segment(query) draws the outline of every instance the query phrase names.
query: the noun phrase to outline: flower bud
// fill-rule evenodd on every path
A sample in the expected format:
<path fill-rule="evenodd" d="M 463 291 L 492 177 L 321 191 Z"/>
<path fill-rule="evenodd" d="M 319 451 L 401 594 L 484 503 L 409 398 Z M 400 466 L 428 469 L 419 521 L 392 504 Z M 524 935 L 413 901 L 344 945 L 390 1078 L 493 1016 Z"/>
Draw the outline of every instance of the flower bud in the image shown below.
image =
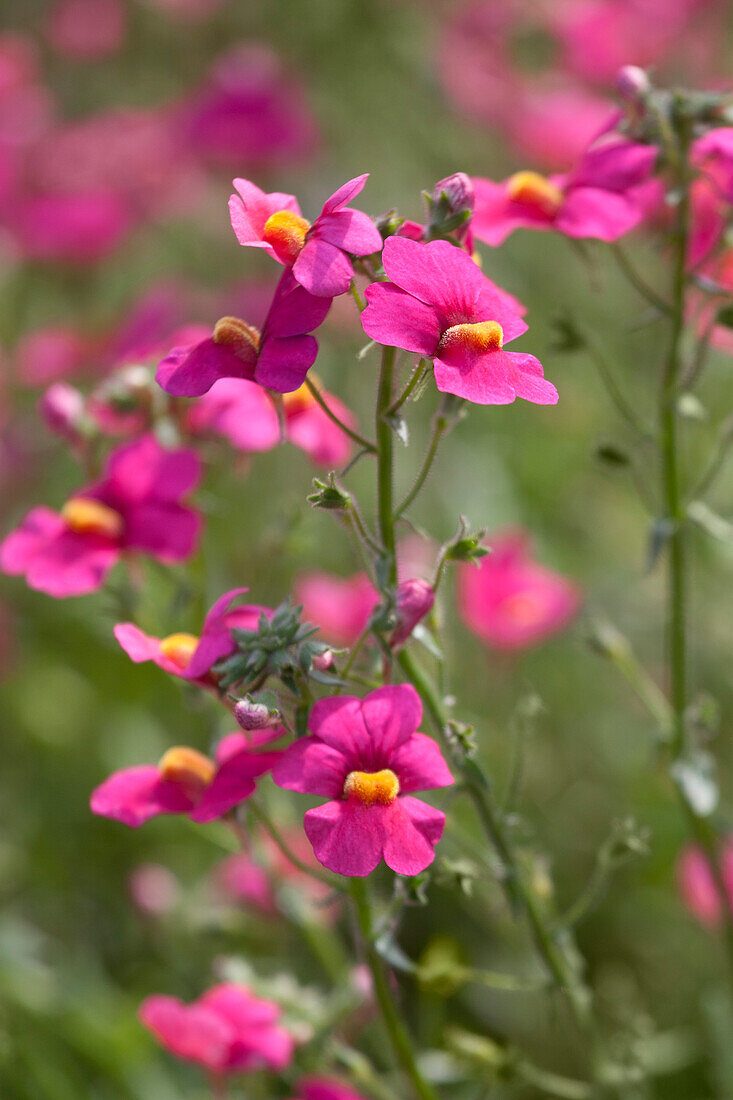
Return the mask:
<path fill-rule="evenodd" d="M 49 430 L 71 442 L 77 442 L 81 437 L 84 412 L 84 398 L 79 390 L 65 382 L 57 382 L 50 386 L 43 395 L 38 406 L 40 414 Z"/>
<path fill-rule="evenodd" d="M 433 606 L 435 597 L 433 589 L 426 581 L 419 579 L 411 579 L 399 584 L 396 594 L 396 624 L 389 643 L 394 647 L 403 644 L 411 634 L 415 627 L 429 612 Z"/>
<path fill-rule="evenodd" d="M 248 697 L 237 701 L 234 710 L 234 715 L 237 722 L 243 730 L 250 731 L 264 728 L 272 724 L 275 717 L 266 704 L 255 701 Z"/>
<path fill-rule="evenodd" d="M 438 203 L 444 194 L 450 205 L 450 213 L 454 214 L 466 210 L 473 211 L 475 199 L 473 184 L 468 175 L 462 172 L 458 172 L 438 182 L 435 186 L 433 193 L 433 202 Z"/>
<path fill-rule="evenodd" d="M 334 667 L 335 659 L 332 649 L 325 649 L 322 653 L 316 654 L 312 657 L 312 666 L 319 671 L 325 672 L 330 670 Z"/>
<path fill-rule="evenodd" d="M 636 65 L 624 65 L 618 71 L 615 78 L 615 85 L 617 93 L 624 101 L 634 104 L 642 103 L 651 90 L 651 83 L 645 70 Z"/>

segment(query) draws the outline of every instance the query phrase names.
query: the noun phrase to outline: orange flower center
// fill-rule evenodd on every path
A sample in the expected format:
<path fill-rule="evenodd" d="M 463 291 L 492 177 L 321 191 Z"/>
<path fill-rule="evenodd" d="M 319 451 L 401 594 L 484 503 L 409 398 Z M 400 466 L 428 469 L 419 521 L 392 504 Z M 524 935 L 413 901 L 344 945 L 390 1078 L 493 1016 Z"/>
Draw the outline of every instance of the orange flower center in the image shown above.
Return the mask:
<path fill-rule="evenodd" d="M 531 206 L 548 215 L 553 215 L 557 212 L 563 201 L 563 194 L 560 188 L 544 176 L 534 171 L 520 171 L 512 176 L 507 182 L 506 187 L 508 196 L 511 200 Z"/>
<path fill-rule="evenodd" d="M 373 773 L 361 771 L 353 771 L 348 774 L 344 786 L 344 795 L 348 798 L 364 805 L 389 805 L 397 798 L 400 788 L 399 779 L 391 769 L 384 769 Z"/>
<path fill-rule="evenodd" d="M 310 224 L 306 219 L 291 211 L 282 210 L 274 213 L 267 219 L 263 232 L 263 239 L 272 246 L 276 256 L 281 262 L 288 266 L 294 263 L 303 247 Z"/>
<path fill-rule="evenodd" d="M 193 801 L 198 801 L 213 779 L 216 771 L 215 763 L 198 751 L 189 747 L 178 746 L 167 751 L 161 759 L 158 765 L 160 777 L 181 787 Z"/>
<path fill-rule="evenodd" d="M 477 323 L 465 323 L 452 326 L 443 333 L 438 346 L 438 355 L 445 352 L 462 348 L 480 353 L 501 349 L 503 342 L 503 331 L 501 325 L 495 321 L 486 321 Z"/>
<path fill-rule="evenodd" d="M 76 496 L 65 503 L 61 511 L 61 515 L 69 528 L 79 534 L 103 536 L 114 540 L 120 537 L 124 528 L 124 521 L 120 514 L 108 506 L 96 500 Z"/>
<path fill-rule="evenodd" d="M 260 334 L 257 328 L 236 317 L 226 316 L 217 321 L 213 331 L 213 339 L 215 343 L 226 346 L 246 364 L 252 365 L 256 363 L 260 340 Z"/>
<path fill-rule="evenodd" d="M 539 621 L 543 616 L 545 608 L 544 601 L 535 594 L 527 592 L 520 592 L 506 597 L 502 604 L 502 611 L 519 626 L 530 626 Z"/>
<path fill-rule="evenodd" d="M 165 638 L 160 641 L 160 652 L 182 671 L 187 668 L 199 643 L 199 637 L 188 633 L 175 633 Z"/>

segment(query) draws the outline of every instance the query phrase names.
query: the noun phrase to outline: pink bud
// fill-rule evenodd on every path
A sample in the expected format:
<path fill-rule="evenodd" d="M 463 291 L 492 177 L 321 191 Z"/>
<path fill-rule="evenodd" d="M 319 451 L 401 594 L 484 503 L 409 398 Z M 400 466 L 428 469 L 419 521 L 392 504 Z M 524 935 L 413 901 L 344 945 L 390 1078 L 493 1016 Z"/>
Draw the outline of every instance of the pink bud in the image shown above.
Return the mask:
<path fill-rule="evenodd" d="M 433 194 L 434 201 L 438 201 L 443 191 L 447 195 L 454 213 L 467 209 L 473 211 L 475 198 L 473 185 L 469 176 L 462 172 L 458 172 L 436 183 Z"/>
<path fill-rule="evenodd" d="M 618 70 L 615 80 L 616 91 L 622 99 L 633 104 L 637 104 L 644 100 L 651 89 L 651 83 L 645 70 L 636 65 L 625 65 Z"/>
<path fill-rule="evenodd" d="M 57 382 L 50 386 L 39 401 L 38 410 L 49 430 L 72 442 L 76 442 L 80 437 L 80 429 L 84 411 L 84 398 L 79 390 L 65 382 Z"/>
<path fill-rule="evenodd" d="M 421 579 L 413 579 L 402 582 L 397 588 L 396 603 L 397 621 L 389 643 L 394 647 L 403 644 L 411 634 L 415 627 L 429 612 L 433 606 L 435 597 L 432 587 L 425 581 Z"/>
<path fill-rule="evenodd" d="M 258 703 L 248 698 L 238 700 L 235 706 L 234 715 L 240 727 L 246 731 L 261 729 L 273 724 L 274 718 L 269 709 L 264 703 Z"/>
<path fill-rule="evenodd" d="M 320 671 L 328 671 L 334 667 L 335 659 L 332 650 L 326 649 L 321 653 L 313 656 L 312 661 L 313 667 Z"/>

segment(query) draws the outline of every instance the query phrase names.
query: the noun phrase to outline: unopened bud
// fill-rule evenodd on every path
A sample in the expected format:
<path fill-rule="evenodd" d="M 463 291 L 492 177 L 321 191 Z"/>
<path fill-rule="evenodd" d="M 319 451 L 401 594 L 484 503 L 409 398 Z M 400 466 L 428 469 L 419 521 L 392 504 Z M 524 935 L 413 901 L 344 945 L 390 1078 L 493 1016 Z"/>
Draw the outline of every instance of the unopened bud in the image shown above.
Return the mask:
<path fill-rule="evenodd" d="M 651 90 L 651 83 L 645 70 L 638 66 L 632 65 L 625 65 L 618 70 L 615 80 L 616 93 L 625 101 L 634 104 L 639 104 L 644 100 Z"/>
<path fill-rule="evenodd" d="M 268 706 L 264 703 L 256 702 L 250 698 L 246 697 L 237 702 L 234 709 L 234 715 L 237 722 L 243 730 L 250 731 L 264 728 L 272 724 L 276 716 L 272 714 Z"/>
<path fill-rule="evenodd" d="M 395 603 L 396 609 L 396 624 L 389 643 L 394 647 L 403 644 L 412 633 L 415 627 L 430 611 L 434 605 L 435 595 L 433 589 L 427 581 L 420 579 L 410 579 L 400 584 L 397 590 Z"/>
<path fill-rule="evenodd" d="M 445 195 L 450 205 L 450 213 L 455 213 L 465 210 L 474 211 L 475 197 L 473 183 L 468 175 L 462 172 L 458 172 L 438 182 L 435 186 L 433 193 L 433 199 L 436 203 L 440 201 L 442 195 Z"/>
<path fill-rule="evenodd" d="M 72 442 L 76 442 L 82 434 L 81 430 L 84 413 L 84 398 L 79 390 L 65 382 L 57 382 L 50 386 L 43 395 L 38 406 L 40 414 L 49 430 Z"/>
<path fill-rule="evenodd" d="M 335 659 L 332 649 L 325 649 L 322 653 L 316 654 L 312 657 L 312 666 L 319 671 L 329 671 L 334 667 Z"/>

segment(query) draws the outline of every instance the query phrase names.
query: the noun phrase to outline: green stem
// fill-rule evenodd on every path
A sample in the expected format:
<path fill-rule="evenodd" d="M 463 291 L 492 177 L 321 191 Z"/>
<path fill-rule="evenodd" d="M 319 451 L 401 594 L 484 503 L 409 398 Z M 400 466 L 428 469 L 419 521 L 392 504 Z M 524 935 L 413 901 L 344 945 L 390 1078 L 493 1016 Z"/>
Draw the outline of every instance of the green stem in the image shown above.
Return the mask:
<path fill-rule="evenodd" d="M 366 309 L 366 303 L 362 298 L 354 279 L 352 279 L 350 285 L 350 292 L 355 302 L 360 313 Z"/>
<path fill-rule="evenodd" d="M 351 882 L 351 893 L 355 908 L 358 925 L 367 963 L 372 976 L 375 997 L 387 1032 L 396 1057 L 410 1081 L 419 1100 L 437 1100 L 437 1093 L 423 1077 L 417 1065 L 413 1051 L 412 1043 L 398 1009 L 393 999 L 387 972 L 374 944 L 372 915 L 365 879 L 355 877 Z"/>
<path fill-rule="evenodd" d="M 371 454 L 376 454 L 376 446 L 347 425 L 331 410 L 324 397 L 311 378 L 307 376 L 305 382 L 306 386 L 313 397 L 329 418 L 334 423 L 349 437 L 355 442 L 359 444 L 365 451 Z"/>
<path fill-rule="evenodd" d="M 428 476 L 437 452 L 441 439 L 448 429 L 449 424 L 446 417 L 439 413 L 435 418 L 430 442 L 422 464 L 413 486 L 398 506 L 393 518 L 397 520 L 409 507 L 420 492 Z"/>
<path fill-rule="evenodd" d="M 619 267 L 629 282 L 637 291 L 643 297 L 658 310 L 666 314 L 673 314 L 674 306 L 664 300 L 638 273 L 621 246 L 617 243 L 611 243 L 610 248 L 611 252 Z"/>
<path fill-rule="evenodd" d="M 387 583 L 393 586 L 396 582 L 395 537 L 393 511 L 393 433 L 387 418 L 387 413 L 392 401 L 393 378 L 396 348 L 384 347 L 382 351 L 382 358 L 378 390 L 375 422 L 377 455 L 378 522 L 380 539 L 389 560 Z"/>
<path fill-rule="evenodd" d="M 386 416 L 392 416 L 400 409 L 413 391 L 424 374 L 426 365 L 426 360 L 421 358 L 412 373 L 404 389 L 386 411 Z"/>

